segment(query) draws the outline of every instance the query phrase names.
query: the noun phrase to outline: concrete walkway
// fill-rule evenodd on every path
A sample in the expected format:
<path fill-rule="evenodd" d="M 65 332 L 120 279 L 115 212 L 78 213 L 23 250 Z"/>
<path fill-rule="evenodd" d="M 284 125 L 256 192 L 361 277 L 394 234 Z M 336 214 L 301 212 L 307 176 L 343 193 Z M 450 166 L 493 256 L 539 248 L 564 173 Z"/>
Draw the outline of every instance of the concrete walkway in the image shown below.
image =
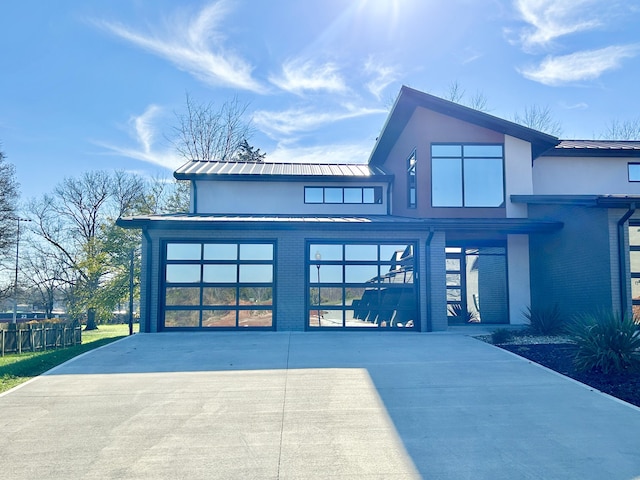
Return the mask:
<path fill-rule="evenodd" d="M 460 334 L 400 334 L 367 332 L 291 333 L 236 333 L 139 334 L 86 354 L 0 397 L 0 477 L 4 479 L 325 479 L 589 479 L 640 479 L 640 410 L 606 396 L 499 349 Z"/>

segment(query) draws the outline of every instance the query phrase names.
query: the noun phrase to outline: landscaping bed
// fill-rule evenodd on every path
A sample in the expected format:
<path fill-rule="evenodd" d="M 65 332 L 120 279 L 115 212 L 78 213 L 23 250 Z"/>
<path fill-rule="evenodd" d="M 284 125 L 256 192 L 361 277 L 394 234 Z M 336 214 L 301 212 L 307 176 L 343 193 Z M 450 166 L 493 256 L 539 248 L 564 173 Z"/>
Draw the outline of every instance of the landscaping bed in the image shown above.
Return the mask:
<path fill-rule="evenodd" d="M 627 371 L 623 373 L 611 374 L 606 374 L 598 372 L 585 372 L 577 370 L 573 361 L 577 347 L 570 343 L 529 343 L 523 344 L 517 343 L 517 338 L 510 343 L 495 345 L 516 354 L 590 386 L 598 390 L 640 407 L 640 371 Z"/>

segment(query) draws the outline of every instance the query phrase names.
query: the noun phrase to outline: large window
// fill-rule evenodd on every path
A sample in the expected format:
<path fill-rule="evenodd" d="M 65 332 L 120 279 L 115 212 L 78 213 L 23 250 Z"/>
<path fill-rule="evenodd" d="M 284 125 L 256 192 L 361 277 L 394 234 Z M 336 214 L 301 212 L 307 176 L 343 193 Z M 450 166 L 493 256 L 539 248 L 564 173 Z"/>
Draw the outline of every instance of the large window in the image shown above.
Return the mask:
<path fill-rule="evenodd" d="M 408 208 L 416 208 L 417 202 L 416 161 L 416 151 L 414 150 L 407 160 L 407 204 Z"/>
<path fill-rule="evenodd" d="M 307 307 L 309 328 L 342 328 L 357 327 L 405 329 L 418 329 L 417 304 L 417 288 L 414 280 L 415 262 L 413 243 L 363 243 L 354 244 L 334 243 L 312 243 L 308 245 L 308 274 L 307 278 L 308 294 Z"/>
<path fill-rule="evenodd" d="M 382 204 L 382 187 L 377 186 L 375 187 L 305 187 L 304 193 L 305 197 L 305 203 L 332 204 Z"/>
<path fill-rule="evenodd" d="M 431 144 L 432 207 L 499 207 L 504 205 L 503 145 L 494 145 Z"/>
<path fill-rule="evenodd" d="M 273 327 L 274 269 L 274 245 L 270 243 L 198 243 L 166 243 L 164 275 L 164 327 L 168 329 L 173 328 L 222 328 Z"/>

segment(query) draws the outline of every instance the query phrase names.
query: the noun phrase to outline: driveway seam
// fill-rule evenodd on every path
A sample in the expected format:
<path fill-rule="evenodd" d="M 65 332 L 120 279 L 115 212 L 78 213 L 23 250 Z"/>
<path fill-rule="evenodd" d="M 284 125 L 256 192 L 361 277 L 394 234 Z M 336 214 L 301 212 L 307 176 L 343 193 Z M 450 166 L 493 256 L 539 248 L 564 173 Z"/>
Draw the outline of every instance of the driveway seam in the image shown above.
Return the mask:
<path fill-rule="evenodd" d="M 277 479 L 280 479 L 280 471 L 282 458 L 283 440 L 285 409 L 287 393 L 287 389 L 289 366 L 289 361 L 291 341 L 291 333 L 288 333 L 287 354 L 285 369 L 285 377 L 283 397 L 282 407 L 281 424 L 280 441 L 278 458 Z"/>

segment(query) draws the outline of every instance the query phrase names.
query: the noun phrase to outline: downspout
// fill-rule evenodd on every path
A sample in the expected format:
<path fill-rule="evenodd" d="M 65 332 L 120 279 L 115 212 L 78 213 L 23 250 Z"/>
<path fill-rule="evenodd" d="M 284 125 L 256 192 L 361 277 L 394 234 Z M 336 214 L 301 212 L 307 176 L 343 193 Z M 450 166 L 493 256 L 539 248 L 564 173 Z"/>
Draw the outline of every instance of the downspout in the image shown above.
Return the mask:
<path fill-rule="evenodd" d="M 196 182 L 194 179 L 191 183 L 193 191 L 193 196 L 192 194 L 193 202 L 193 212 L 191 213 L 198 213 L 198 209 L 197 207 L 198 203 L 197 186 Z"/>
<path fill-rule="evenodd" d="M 431 268 L 431 262 L 430 258 L 431 250 L 431 242 L 434 235 L 434 231 L 432 227 L 429 227 L 429 233 L 426 240 L 425 257 L 426 276 L 425 281 L 425 288 L 427 300 L 426 316 L 427 332 L 433 332 L 432 319 L 431 284 L 432 279 L 430 274 Z"/>
<path fill-rule="evenodd" d="M 622 218 L 617 223 L 618 249 L 619 282 L 621 314 L 626 317 L 629 308 L 627 296 L 627 275 L 626 266 L 627 250 L 625 242 L 625 224 L 635 212 L 636 208 L 636 203 L 631 203 L 628 210 Z"/>
<path fill-rule="evenodd" d="M 145 283 L 145 324 L 144 333 L 150 333 L 151 330 L 150 325 L 151 290 L 152 278 L 151 272 L 152 260 L 152 240 L 148 233 L 147 228 L 142 229 L 143 236 L 146 242 L 146 255 L 145 262 L 146 260 Z"/>

